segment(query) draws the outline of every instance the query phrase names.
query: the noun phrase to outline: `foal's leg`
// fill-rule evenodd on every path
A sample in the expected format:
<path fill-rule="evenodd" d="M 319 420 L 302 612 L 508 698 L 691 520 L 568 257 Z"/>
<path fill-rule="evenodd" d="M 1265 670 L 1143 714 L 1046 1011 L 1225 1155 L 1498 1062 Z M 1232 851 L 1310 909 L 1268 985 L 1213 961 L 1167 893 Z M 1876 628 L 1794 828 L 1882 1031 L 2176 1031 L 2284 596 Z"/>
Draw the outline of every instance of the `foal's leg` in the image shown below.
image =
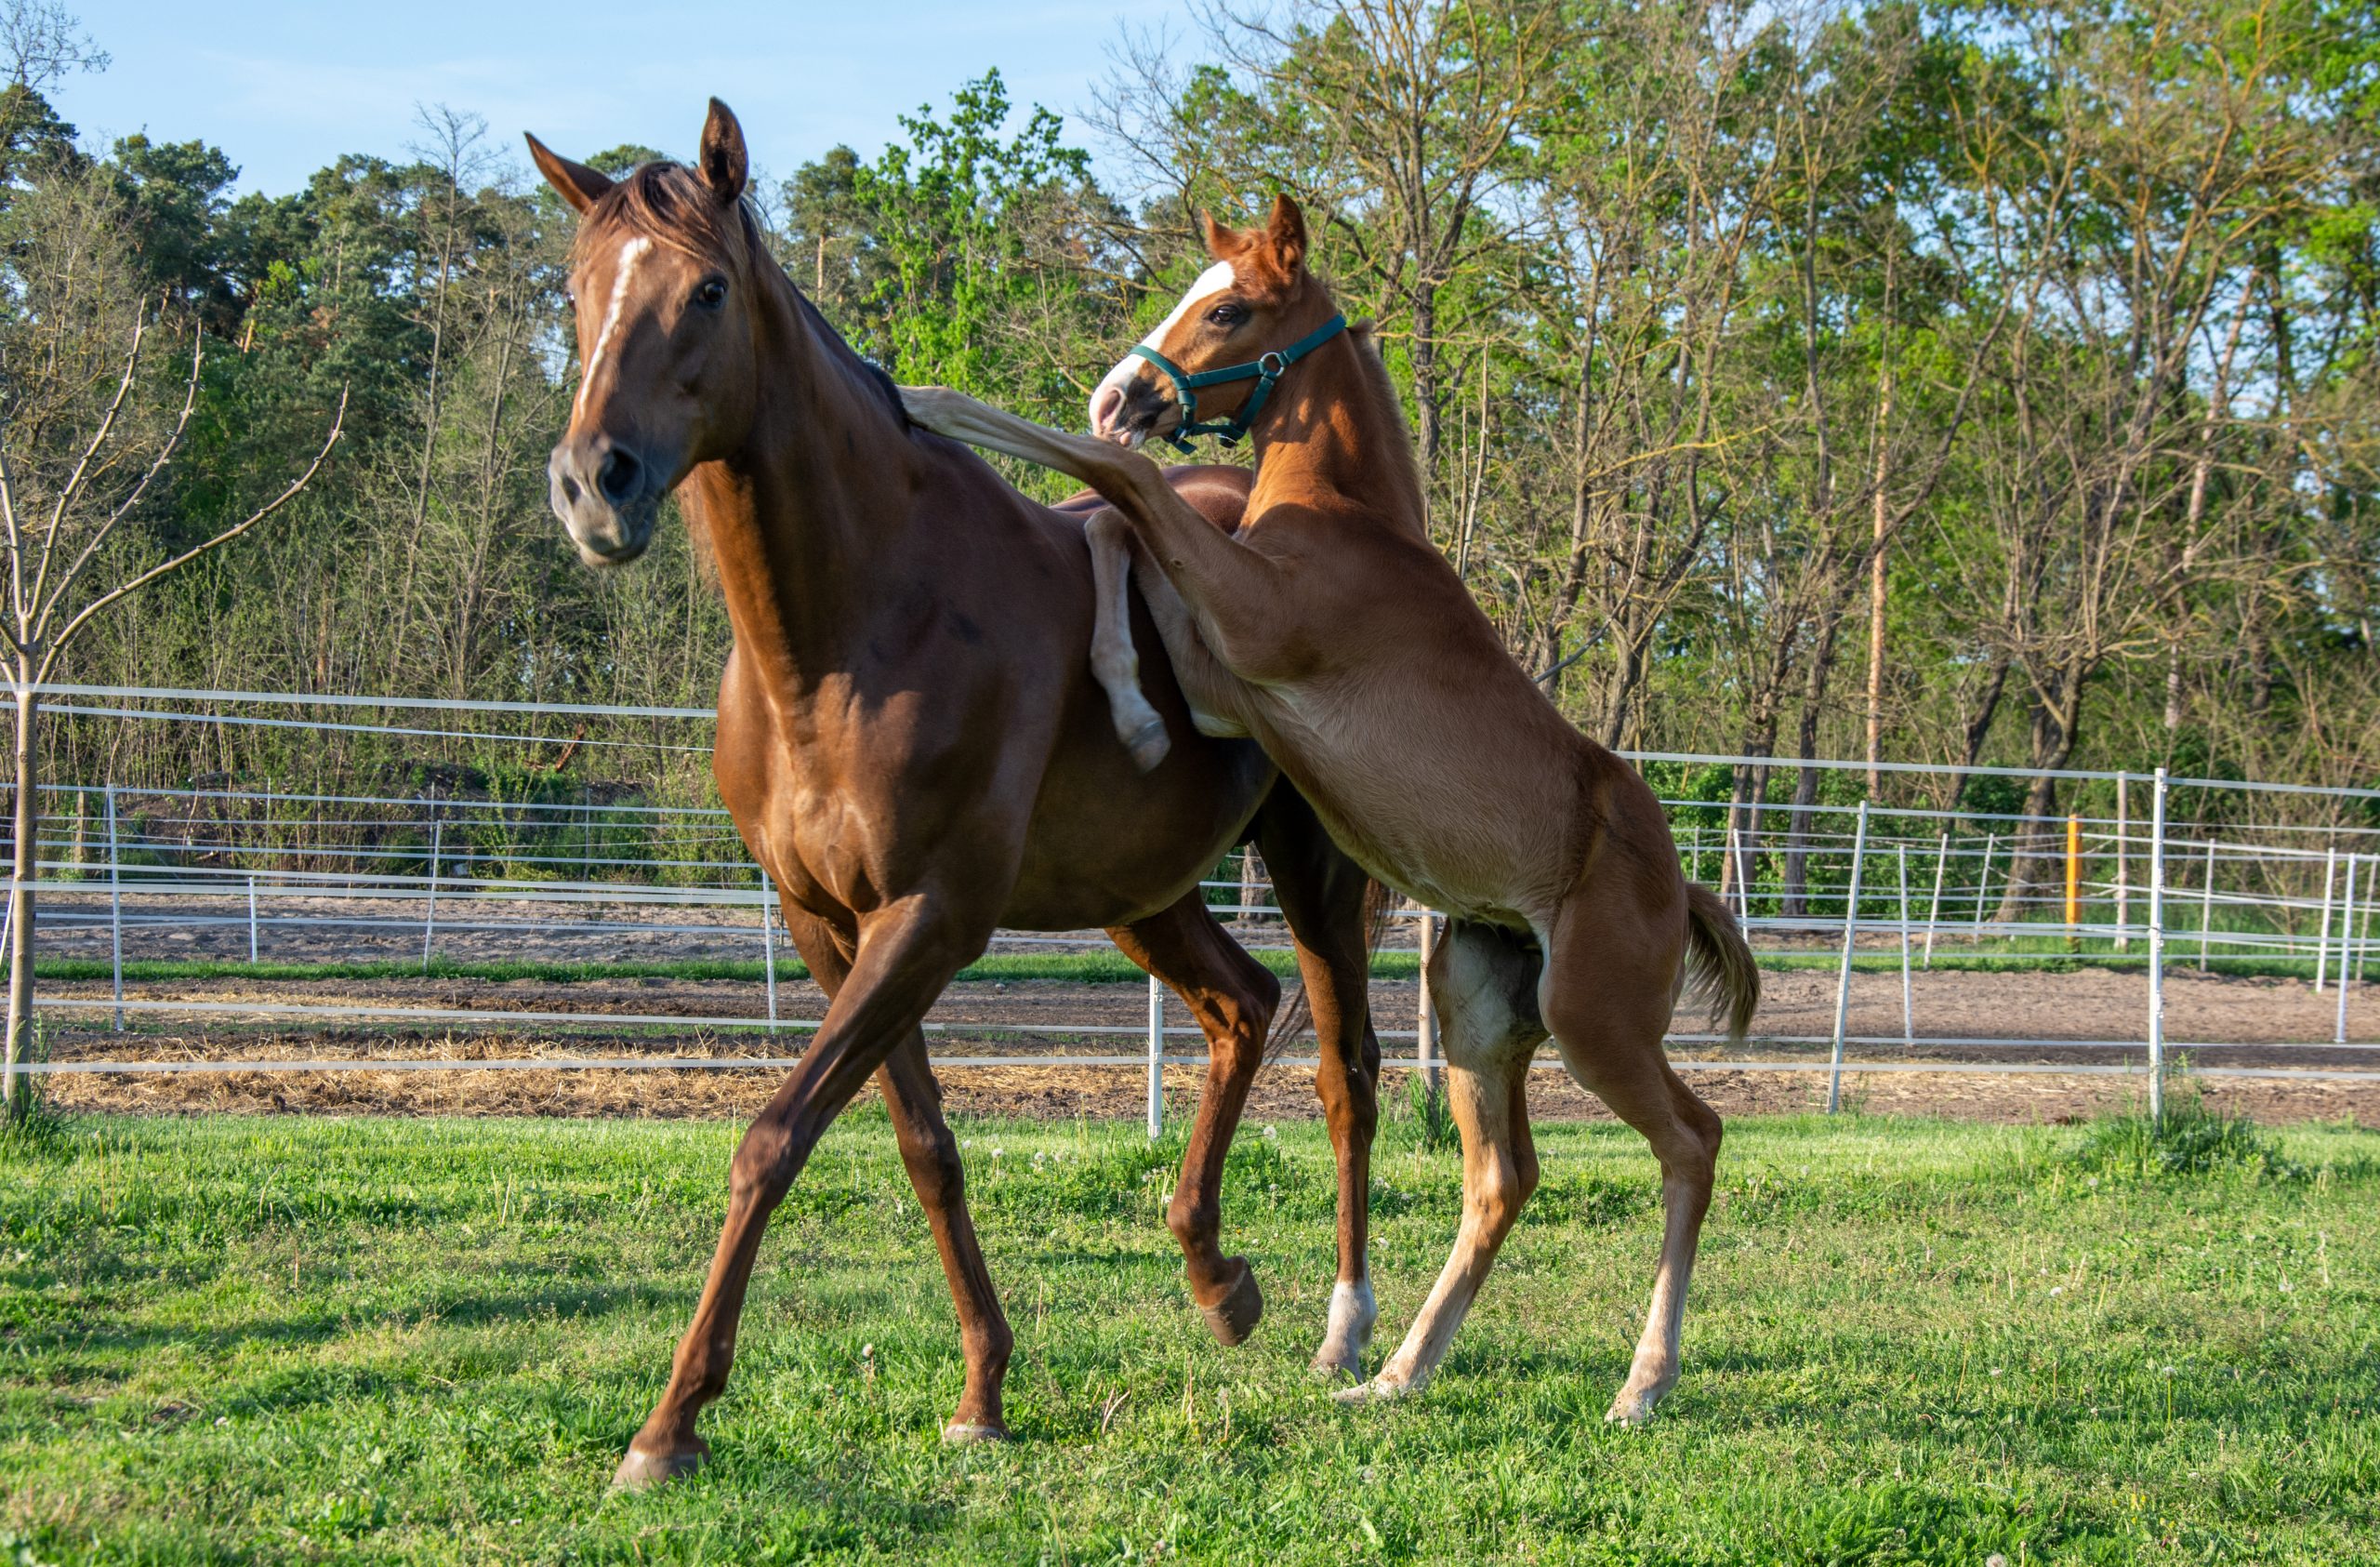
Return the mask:
<path fill-rule="evenodd" d="M 1142 773 L 1153 770 L 1167 755 L 1170 743 L 1162 719 L 1140 688 L 1138 655 L 1131 636 L 1130 594 L 1133 562 L 1130 524 L 1111 508 L 1103 507 L 1085 522 L 1085 534 L 1091 551 L 1095 595 L 1095 611 L 1091 659 L 1093 675 L 1107 697 L 1116 732 Z"/>
<path fill-rule="evenodd" d="M 983 948 L 990 923 L 962 922 L 946 899 L 914 894 L 879 910 L 861 927 L 855 959 L 807 1054 L 746 1135 L 732 1161 L 728 1215 L 693 1321 L 678 1348 L 666 1390 L 618 1467 L 614 1484 L 640 1488 L 694 1469 L 708 1451 L 695 1430 L 696 1415 L 725 1388 L 748 1280 L 768 1219 L 802 1167 L 820 1135 L 856 1090 L 916 1029 L 952 975 Z"/>
<path fill-rule="evenodd" d="M 1013 1340 L 985 1264 L 965 1199 L 964 1174 L 956 1139 L 941 1116 L 942 1092 L 931 1070 L 923 1034 L 913 1029 L 877 1072 L 906 1171 L 933 1235 L 959 1320 L 966 1374 L 960 1403 L 945 1428 L 945 1441 L 966 1441 L 1005 1437 L 1001 1388 Z M 831 1002 L 849 970 L 850 951 L 829 925 L 786 901 L 784 908 L 788 934 Z"/>
<path fill-rule="evenodd" d="M 1633 957 L 1646 947 L 1642 923 L 1624 931 L 1607 928 L 1620 915 L 1617 905 L 1582 889 L 1574 892 L 1556 922 L 1541 988 L 1541 1007 L 1570 1075 L 1646 1138 L 1661 1166 L 1665 1221 L 1650 1308 L 1626 1380 L 1606 1417 L 1628 1425 L 1644 1421 L 1678 1377 L 1682 1320 L 1701 1226 L 1711 1202 L 1723 1130 L 1719 1117 L 1683 1082 L 1668 1063 L 1661 1042 L 1676 992 L 1676 957 Z"/>
<path fill-rule="evenodd" d="M 1242 1114 L 1279 996 L 1279 982 L 1221 930 L 1195 889 L 1155 917 L 1108 932 L 1126 954 L 1173 989 L 1190 1008 L 1208 1042 L 1210 1063 L 1167 1223 L 1183 1250 L 1192 1293 L 1216 1339 L 1227 1346 L 1239 1344 L 1253 1331 L 1263 1312 L 1262 1294 L 1244 1256 L 1223 1256 L 1219 1242 L 1221 1185 L 1224 1158 Z"/>
<path fill-rule="evenodd" d="M 1530 1056 L 1544 1035 L 1529 993 L 1535 978 L 1536 958 L 1512 932 L 1457 921 L 1433 958 L 1429 978 L 1439 1013 L 1448 1070 L 1448 1092 L 1463 1146 L 1463 1215 L 1456 1242 L 1438 1281 L 1398 1349 L 1371 1382 L 1337 1395 L 1346 1402 L 1419 1391 L 1437 1368 L 1527 1200 L 1538 1185 L 1539 1166 L 1529 1132 L 1524 1087 Z"/>
<path fill-rule="evenodd" d="M 1368 1266 L 1368 1164 L 1376 1129 L 1380 1050 L 1368 1011 L 1370 938 L 1366 906 L 1369 879 L 1329 838 L 1303 797 L 1286 780 L 1277 783 L 1257 817 L 1257 838 L 1295 943 L 1307 1003 L 1320 1047 L 1316 1083 L 1336 1157 L 1338 1266 L 1324 1339 L 1311 1364 L 1318 1374 L 1357 1376 L 1378 1312 Z"/>

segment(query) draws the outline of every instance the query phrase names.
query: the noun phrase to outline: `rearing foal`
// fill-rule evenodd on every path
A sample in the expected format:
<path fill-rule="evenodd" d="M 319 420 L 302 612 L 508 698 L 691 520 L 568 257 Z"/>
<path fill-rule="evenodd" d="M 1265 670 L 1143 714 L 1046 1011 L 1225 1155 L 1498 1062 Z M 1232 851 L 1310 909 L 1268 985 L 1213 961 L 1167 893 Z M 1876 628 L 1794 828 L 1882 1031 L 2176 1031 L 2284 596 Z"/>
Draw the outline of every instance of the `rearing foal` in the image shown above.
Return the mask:
<path fill-rule="evenodd" d="M 1402 1346 L 1357 1397 L 1418 1389 L 1436 1366 L 1538 1178 L 1524 1096 L 1529 1058 L 1550 1033 L 1569 1073 L 1649 1139 L 1662 1170 L 1666 1224 L 1649 1314 L 1610 1419 L 1640 1421 L 1675 1381 L 1685 1296 L 1720 1144 L 1721 1122 L 1666 1062 L 1661 1040 L 1690 966 L 1706 979 L 1738 1036 L 1757 1004 L 1758 976 L 1747 946 L 1723 901 L 1684 879 L 1663 811 L 1637 773 L 1568 724 L 1514 661 L 1426 532 L 1421 486 L 1394 390 L 1367 337 L 1342 329 L 1329 294 L 1306 270 L 1303 218 L 1283 198 L 1264 229 L 1240 233 L 1208 221 L 1212 265 L 1168 320 L 1093 392 L 1093 439 L 1058 433 L 936 388 L 904 391 L 912 418 L 930 428 L 1075 475 L 1108 498 L 1119 514 L 1093 519 L 1094 553 L 1113 553 L 1126 525 L 1143 554 L 1137 574 L 1202 734 L 1253 734 L 1313 803 L 1340 843 L 1380 880 L 1453 917 L 1430 969 L 1464 1151 L 1464 1215 L 1451 1257 Z M 1226 537 L 1181 502 L 1151 462 L 1126 448 L 1180 429 L 1193 388 L 1202 413 L 1251 413 L 1257 475 L 1241 531 Z"/>
<path fill-rule="evenodd" d="M 1183 1244 L 1193 1296 L 1226 1344 L 1253 1330 L 1262 1301 L 1244 1258 L 1223 1256 L 1217 1237 L 1221 1166 L 1279 996 L 1277 983 L 1214 923 L 1197 884 L 1235 842 L 1260 843 L 1293 936 L 1325 1063 L 1317 1080 L 1340 1162 L 1341 1273 L 1318 1367 L 1355 1369 L 1372 1320 L 1363 1258 L 1378 1051 L 1367 1016 L 1366 881 L 1254 745 L 1194 743 L 1144 775 L 1113 735 L 1104 700 L 1085 671 L 1094 601 L 1081 520 L 1027 501 L 970 451 L 907 426 L 891 384 L 845 347 L 770 259 L 743 199 L 748 159 L 735 119 L 713 100 L 695 170 L 651 163 L 617 182 L 529 141 L 539 169 L 583 219 L 572 266 L 583 380 L 550 468 L 555 509 L 588 564 L 616 566 L 644 552 L 662 499 L 672 492 L 712 546 L 735 638 L 721 681 L 714 765 L 719 788 L 749 850 L 780 887 L 788 931 L 831 1001 L 810 1048 L 734 1155 L 729 1213 L 702 1296 L 661 1399 L 619 1467 L 619 1483 L 643 1484 L 691 1469 L 707 1452 L 694 1420 L 725 1386 L 750 1269 L 766 1223 L 832 1117 L 875 1074 L 958 1305 L 967 1361 L 966 1389 L 945 1434 L 959 1441 L 1003 1434 L 1001 1384 L 1012 1342 L 965 1208 L 959 1151 L 942 1116 L 919 1024 L 954 973 L 983 951 L 995 928 L 1107 927 L 1120 949 L 1183 996 L 1207 1036 L 1212 1061 L 1168 1222 Z M 1229 526 L 1247 492 L 1226 470 L 1183 473 L 1184 491 Z M 1183 722 L 1180 692 L 1164 677 L 1152 685 L 1159 711 Z"/>

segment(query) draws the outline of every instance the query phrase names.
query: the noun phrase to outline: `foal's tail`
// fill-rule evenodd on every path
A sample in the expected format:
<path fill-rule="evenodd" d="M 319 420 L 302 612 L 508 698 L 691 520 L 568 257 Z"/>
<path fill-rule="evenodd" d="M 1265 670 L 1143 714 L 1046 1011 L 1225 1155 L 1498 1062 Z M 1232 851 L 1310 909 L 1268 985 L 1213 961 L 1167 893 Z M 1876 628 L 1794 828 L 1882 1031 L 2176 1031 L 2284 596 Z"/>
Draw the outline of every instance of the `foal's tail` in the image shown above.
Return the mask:
<path fill-rule="evenodd" d="M 1699 883 L 1688 882 L 1688 977 L 1709 1002 L 1711 1022 L 1725 1025 L 1731 1043 L 1743 1042 L 1760 1000 L 1760 972 L 1732 910 L 1720 896 Z"/>

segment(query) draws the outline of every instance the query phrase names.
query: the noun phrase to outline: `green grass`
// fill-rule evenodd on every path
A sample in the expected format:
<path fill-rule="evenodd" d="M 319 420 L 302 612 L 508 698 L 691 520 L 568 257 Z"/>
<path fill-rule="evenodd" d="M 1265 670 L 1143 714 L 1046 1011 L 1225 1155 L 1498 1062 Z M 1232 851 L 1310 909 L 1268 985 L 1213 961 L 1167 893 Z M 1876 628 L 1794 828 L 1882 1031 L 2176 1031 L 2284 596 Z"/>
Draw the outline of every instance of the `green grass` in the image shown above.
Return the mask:
<path fill-rule="evenodd" d="M 2380 1137 L 2309 1128 L 2270 1143 L 2216 1128 L 2171 1165 L 2142 1156 L 2137 1130 L 1995 1128 L 1871 1119 L 1742 1121 L 1732 1128 L 1688 1326 L 1686 1378 L 1651 1428 L 1614 1431 L 1601 1422 L 1636 1327 L 1659 1229 L 1649 1157 L 1631 1133 L 1579 1124 L 1541 1129 L 1546 1178 L 1436 1384 L 1408 1404 L 1342 1410 L 1305 1378 L 1329 1280 L 1329 1150 L 1311 1126 L 1244 1134 L 1230 1161 L 1228 1239 L 1257 1263 L 1270 1314 L 1249 1347 L 1220 1350 L 1196 1322 L 1157 1209 L 1170 1175 L 1130 1125 L 964 1123 L 976 1211 L 1019 1340 L 1008 1387 L 1015 1445 L 952 1452 L 935 1440 L 959 1388 L 957 1339 L 940 1273 L 879 1109 L 834 1127 L 778 1216 L 757 1273 L 732 1390 L 706 1422 L 716 1462 L 667 1494 L 607 1496 L 610 1468 L 651 1402 L 714 1239 L 735 1128 L 717 1124 L 290 1120 L 82 1121 L 0 1155 L 0 1561 L 1151 1561 L 1537 1560 L 1629 1563 L 2334 1562 L 2373 1560 L 2380 1515 Z M 1442 1259 L 1459 1213 L 1456 1155 L 1424 1149 L 1406 1118 L 1388 1126 L 1374 1174 L 1383 1345 L 1407 1321 Z"/>

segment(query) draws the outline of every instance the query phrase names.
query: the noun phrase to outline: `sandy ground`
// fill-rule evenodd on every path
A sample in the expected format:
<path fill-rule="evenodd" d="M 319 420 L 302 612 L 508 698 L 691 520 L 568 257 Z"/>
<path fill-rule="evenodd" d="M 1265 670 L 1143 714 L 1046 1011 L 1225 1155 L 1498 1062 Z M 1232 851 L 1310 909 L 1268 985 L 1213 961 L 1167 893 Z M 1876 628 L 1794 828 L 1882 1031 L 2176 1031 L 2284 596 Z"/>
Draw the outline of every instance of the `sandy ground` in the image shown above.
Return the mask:
<path fill-rule="evenodd" d="M 2058 1067 L 2138 1064 L 2141 1053 L 2104 1042 L 2137 1040 L 2145 1032 L 2146 980 L 2137 975 L 2089 970 L 2070 973 L 1921 972 L 1911 985 L 1918 1044 L 1902 1046 L 1898 975 L 1854 976 L 1848 1030 L 1884 1042 L 1854 1046 L 1851 1060 L 1898 1069 L 1850 1073 L 1845 1096 L 1871 1110 L 2004 1121 L 2052 1121 L 2080 1116 L 2137 1097 L 2139 1078 L 2076 1075 Z M 362 1070 L 319 1073 L 60 1075 L 49 1080 L 57 1101 L 73 1109 L 747 1117 L 768 1099 L 783 1069 L 749 1069 Z M 718 1027 L 491 1022 L 456 1025 L 332 1018 L 297 1023 L 231 1015 L 201 1022 L 132 1013 L 127 1034 L 109 1033 L 105 1013 L 52 1014 L 48 1044 L 54 1058 L 195 1061 L 796 1055 L 806 1035 Z M 933 1047 L 953 1109 L 1066 1117 L 1137 1117 L 1144 1101 L 1144 1067 L 1060 1066 L 1067 1056 L 1139 1055 L 1147 999 L 1138 986 L 1036 982 L 956 984 L 932 1012 Z M 2266 1066 L 2318 1072 L 2374 1068 L 2371 1082 L 2202 1080 L 2211 1099 L 2266 1120 L 2347 1120 L 2380 1127 L 2380 1049 L 2330 1048 L 2337 995 L 2296 980 L 2207 977 L 2185 970 L 2168 979 L 2167 1037 L 2200 1067 Z M 422 981 L 128 984 L 126 999 L 322 1007 L 428 1007 L 639 1017 L 757 1018 L 766 1016 L 758 984 L 636 979 L 569 983 Z M 1823 1106 L 1824 1074 L 1696 1068 L 1698 1058 L 1815 1062 L 1832 1022 L 1834 977 L 1818 971 L 1769 972 L 1754 1041 L 1742 1050 L 1683 1040 L 1673 1050 L 1694 1086 L 1726 1114 L 1784 1112 Z M 1275 1119 L 1316 1114 L 1309 1069 L 1284 1062 L 1259 1077 L 1250 1113 Z M 1375 984 L 1374 1011 L 1390 1056 L 1408 1054 L 1418 993 L 1413 982 Z M 1594 1118 L 1605 1112 L 1556 1069 L 1533 1076 L 1532 1106 L 1547 1118 Z M 2349 992 L 2349 1039 L 2380 1041 L 2380 986 Z M 810 984 L 780 985 L 781 1018 L 820 1017 L 825 998 Z M 1177 1066 L 1166 1077 L 1178 1113 L 1193 1102 L 1202 1072 Z M 965 1067 L 967 1056 L 1049 1056 L 1050 1067 Z M 46 987 L 45 994 L 104 998 L 104 983 Z M 2027 1069 L 1982 1073 L 1924 1070 L 1951 1062 Z M 1022 1036 L 1004 1029 L 1029 1023 L 1055 1032 Z M 1282 1055 L 1310 1056 L 1311 1040 L 1289 1042 Z M 1169 1049 L 1191 1055 L 1197 1042 L 1180 1038 Z"/>

